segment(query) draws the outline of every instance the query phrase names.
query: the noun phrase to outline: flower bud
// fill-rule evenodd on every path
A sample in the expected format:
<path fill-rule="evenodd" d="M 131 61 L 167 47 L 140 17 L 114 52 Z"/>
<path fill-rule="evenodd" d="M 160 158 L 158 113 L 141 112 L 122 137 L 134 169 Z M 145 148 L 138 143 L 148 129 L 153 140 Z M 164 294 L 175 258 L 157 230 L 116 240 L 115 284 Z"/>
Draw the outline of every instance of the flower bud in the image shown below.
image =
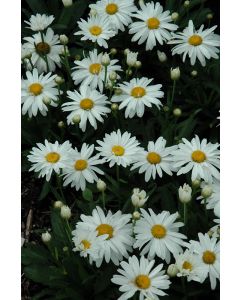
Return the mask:
<path fill-rule="evenodd" d="M 119 105 L 117 103 L 113 103 L 111 106 L 111 110 L 113 111 L 117 111 L 119 109 Z"/>
<path fill-rule="evenodd" d="M 76 60 L 80 60 L 81 58 L 81 56 L 77 54 L 78 55 L 75 55 L 74 59 Z"/>
<path fill-rule="evenodd" d="M 171 264 L 168 266 L 167 273 L 169 276 L 170 277 L 175 277 L 177 274 L 179 270 L 178 269 L 176 265 L 175 264 Z"/>
<path fill-rule="evenodd" d="M 141 61 L 136 61 L 135 65 L 133 66 L 137 69 L 138 69 L 142 67 L 142 65 Z"/>
<path fill-rule="evenodd" d="M 146 197 L 146 192 L 143 190 L 141 190 L 141 191 L 137 188 L 133 190 L 133 193 L 131 197 L 132 202 L 133 206 L 139 208 L 137 207 L 142 207 L 148 199 L 148 197 Z"/>
<path fill-rule="evenodd" d="M 111 82 L 107 82 L 106 87 L 106 89 L 110 89 L 108 90 L 112 89 L 114 84 L 110 81 Z"/>
<path fill-rule="evenodd" d="M 48 232 L 42 233 L 41 238 L 44 243 L 46 243 L 50 242 L 51 238 L 51 234 L 47 231 Z"/>
<path fill-rule="evenodd" d="M 70 249 L 66 246 L 63 247 L 63 252 L 66 252 Z"/>
<path fill-rule="evenodd" d="M 62 85 L 60 84 L 64 83 L 64 78 L 60 76 L 56 76 L 55 78 L 55 82 L 59 85 Z"/>
<path fill-rule="evenodd" d="M 157 49 L 157 54 L 159 61 L 163 63 L 164 62 L 167 60 L 167 57 L 165 53 L 158 50 Z"/>
<path fill-rule="evenodd" d="M 103 66 L 108 66 L 110 63 L 110 59 L 108 54 L 106 53 L 105 53 L 102 55 L 101 62 Z"/>
<path fill-rule="evenodd" d="M 179 67 L 175 68 L 171 68 L 170 72 L 171 78 L 174 82 L 175 81 L 179 79 L 180 77 L 180 71 Z"/>
<path fill-rule="evenodd" d="M 103 180 L 99 179 L 97 182 L 97 188 L 100 192 L 104 192 L 106 189 L 106 184 Z"/>
<path fill-rule="evenodd" d="M 213 14 L 212 13 L 208 13 L 206 16 L 207 19 L 209 20 L 213 19 Z"/>
<path fill-rule="evenodd" d="M 89 13 L 90 16 L 96 16 L 97 14 L 97 10 L 93 8 L 92 7 Z"/>
<path fill-rule="evenodd" d="M 63 205 L 61 208 L 60 214 L 62 218 L 68 220 L 71 216 L 71 210 L 67 205 Z"/>
<path fill-rule="evenodd" d="M 74 124 L 79 124 L 81 119 L 79 114 L 77 114 L 73 116 L 72 121 Z"/>
<path fill-rule="evenodd" d="M 68 7 L 72 5 L 72 0 L 62 0 L 64 7 Z"/>
<path fill-rule="evenodd" d="M 110 50 L 110 54 L 115 55 L 117 54 L 117 49 L 115 48 L 111 48 Z"/>
<path fill-rule="evenodd" d="M 32 55 L 32 54 L 29 49 L 28 49 L 23 46 L 21 48 L 21 59 L 26 59 L 24 58 L 30 59 Z M 27 61 L 26 62 L 27 64 Z"/>
<path fill-rule="evenodd" d="M 190 1 L 185 1 L 184 3 L 184 7 L 188 7 L 190 5 Z"/>
<path fill-rule="evenodd" d="M 169 111 L 169 107 L 165 105 L 164 107 L 163 105 L 163 108 L 164 112 L 168 112 Z"/>
<path fill-rule="evenodd" d="M 179 198 L 180 202 L 185 203 L 187 203 L 191 201 L 192 192 L 192 188 L 187 184 L 185 183 L 182 188 L 180 185 L 178 192 L 179 196 Z"/>
<path fill-rule="evenodd" d="M 173 12 L 171 16 L 171 17 L 173 21 L 177 21 L 178 17 L 179 19 L 179 14 L 177 12 Z"/>
<path fill-rule="evenodd" d="M 131 76 L 133 72 L 132 71 L 131 69 L 126 71 L 126 75 Z"/>
<path fill-rule="evenodd" d="M 138 52 L 133 52 L 129 51 L 127 54 L 127 58 L 126 60 L 127 64 L 129 67 L 133 67 L 135 64 L 137 60 Z"/>
<path fill-rule="evenodd" d="M 127 55 L 130 51 L 129 47 L 128 49 L 127 47 L 124 51 L 124 55 L 127 56 Z"/>
<path fill-rule="evenodd" d="M 59 201 L 55 201 L 53 206 L 55 207 L 53 208 L 60 208 L 64 205 L 62 201 L 58 200 Z"/>
<path fill-rule="evenodd" d="M 134 220 L 139 220 L 141 216 L 141 215 L 138 211 L 134 211 L 136 212 L 133 212 L 132 217 Z"/>
<path fill-rule="evenodd" d="M 63 121 L 59 121 L 58 124 L 59 129 L 60 128 L 64 128 L 65 124 Z"/>
<path fill-rule="evenodd" d="M 121 95 L 122 94 L 122 90 L 120 88 L 116 88 L 114 91 L 114 94 L 117 95 Z"/>
<path fill-rule="evenodd" d="M 61 44 L 65 45 L 68 44 L 69 39 L 68 38 L 65 34 L 61 34 L 63 35 L 60 35 L 59 39 L 60 39 Z"/>
<path fill-rule="evenodd" d="M 109 74 L 109 78 L 111 81 L 115 81 L 117 78 L 117 73 L 114 71 L 113 71 Z"/>
<path fill-rule="evenodd" d="M 175 108 L 173 111 L 173 115 L 176 117 L 180 117 L 182 114 L 182 112 L 180 108 Z"/>
<path fill-rule="evenodd" d="M 48 96 L 44 96 L 43 101 L 44 104 L 46 105 L 50 105 L 51 101 L 51 100 Z"/>
<path fill-rule="evenodd" d="M 192 76 L 195 77 L 199 74 L 198 73 L 196 70 L 193 70 L 191 73 Z"/>
<path fill-rule="evenodd" d="M 207 198 L 211 196 L 213 192 L 212 187 L 210 185 L 206 185 L 202 188 L 201 193 L 202 197 Z"/>
<path fill-rule="evenodd" d="M 192 181 L 192 185 L 195 189 L 196 188 L 200 187 L 201 181 L 197 179 L 196 179 Z"/>

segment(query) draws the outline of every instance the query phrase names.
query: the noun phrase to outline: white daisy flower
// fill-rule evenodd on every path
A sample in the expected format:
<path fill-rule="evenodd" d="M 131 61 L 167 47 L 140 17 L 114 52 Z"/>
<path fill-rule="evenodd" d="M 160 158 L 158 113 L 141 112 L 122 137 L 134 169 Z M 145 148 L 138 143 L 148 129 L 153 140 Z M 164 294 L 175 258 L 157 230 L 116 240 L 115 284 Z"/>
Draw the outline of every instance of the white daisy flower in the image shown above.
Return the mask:
<path fill-rule="evenodd" d="M 198 234 L 199 240 L 200 241 L 194 241 L 192 240 L 190 241 L 192 248 L 197 255 L 199 255 L 199 256 L 202 261 L 203 270 L 201 275 L 205 280 L 208 275 L 209 275 L 212 290 L 213 289 L 217 288 L 216 287 L 217 280 L 215 280 L 220 278 L 220 244 L 219 240 L 217 243 L 217 238 L 215 237 L 209 238 L 208 234 L 202 235 L 204 234 L 200 233 Z"/>
<path fill-rule="evenodd" d="M 89 87 L 85 85 L 81 85 L 78 91 L 74 90 L 74 92 L 70 91 L 67 91 L 68 98 L 70 98 L 72 102 L 67 102 L 62 105 L 62 110 L 66 112 L 70 112 L 67 117 L 67 124 L 74 124 L 73 117 L 77 115 L 80 116 L 80 120 L 79 127 L 85 133 L 87 122 L 89 121 L 92 127 L 96 130 L 97 128 L 97 121 L 104 122 L 103 116 L 108 115 L 106 114 L 111 112 L 111 109 L 107 107 L 108 101 L 105 100 L 109 99 L 104 95 L 100 94 L 97 90 L 94 90 Z"/>
<path fill-rule="evenodd" d="M 153 140 L 149 142 L 148 145 L 147 151 L 143 150 L 136 155 L 135 158 L 136 161 L 130 169 L 133 170 L 139 168 L 139 174 L 145 172 L 145 181 L 148 182 L 152 176 L 154 180 L 158 174 L 159 178 L 163 176 L 163 171 L 169 175 L 172 176 L 172 159 L 171 152 L 177 148 L 177 146 L 166 147 L 166 141 L 163 137 L 159 137 L 154 144 Z"/>
<path fill-rule="evenodd" d="M 45 144 L 37 143 L 37 147 L 33 147 L 30 153 L 27 157 L 29 161 L 33 163 L 33 164 L 29 171 L 39 172 L 39 178 L 46 176 L 46 180 L 49 181 L 53 171 L 57 174 L 60 174 L 60 169 L 64 168 L 69 158 L 68 155 L 71 150 L 71 144 L 69 141 L 65 141 L 63 144 L 59 144 L 57 141 L 53 144 L 45 140 Z"/>
<path fill-rule="evenodd" d="M 106 41 L 107 40 L 116 35 L 116 31 L 112 29 L 108 18 L 101 16 L 98 15 L 94 16 L 90 16 L 87 21 L 81 18 L 79 22 L 77 22 L 80 29 L 80 31 L 76 32 L 75 35 L 82 35 L 84 36 L 80 39 L 83 40 L 89 40 L 93 42 L 93 43 L 97 43 L 100 47 L 108 48 L 108 45 Z"/>
<path fill-rule="evenodd" d="M 200 196 L 196 199 L 201 200 L 202 200 L 201 202 L 203 205 L 206 200 L 206 208 L 208 209 L 212 209 L 214 210 L 214 214 L 218 217 L 220 217 L 220 181 L 218 180 L 213 180 L 213 182 L 212 183 L 202 182 L 201 185 L 202 190 L 206 185 L 211 187 L 210 188 L 212 189 L 212 193 L 211 196 L 207 197 L 204 201 L 204 197 L 202 196 Z"/>
<path fill-rule="evenodd" d="M 194 138 L 190 142 L 184 138 L 182 139 L 183 143 L 178 144 L 178 149 L 172 152 L 174 162 L 173 167 L 178 169 L 177 175 L 185 174 L 192 170 L 192 174 L 191 177 L 192 181 L 201 178 L 208 182 L 212 182 L 213 178 L 219 179 L 219 149 L 218 151 L 219 143 L 212 144 L 210 141 L 208 144 L 206 139 L 204 139 L 201 142 L 199 138 L 196 134 Z"/>
<path fill-rule="evenodd" d="M 210 229 L 208 233 L 210 236 L 218 238 L 220 237 L 220 219 L 214 219 L 213 222 L 217 224 L 215 225 L 211 228 Z"/>
<path fill-rule="evenodd" d="M 141 207 L 145 204 L 149 197 L 147 195 L 145 190 L 141 190 L 138 188 L 134 188 L 133 191 L 133 193 L 131 197 L 132 203 L 135 208 Z"/>
<path fill-rule="evenodd" d="M 43 116 L 47 116 L 48 106 L 44 103 L 45 99 L 50 99 L 51 101 L 49 105 L 56 107 L 58 104 L 54 101 L 58 101 L 58 90 L 56 87 L 57 85 L 54 79 L 55 79 L 56 75 L 51 76 L 52 73 L 44 74 L 39 75 L 37 69 L 33 69 L 33 72 L 27 71 L 26 74 L 27 79 L 22 79 L 21 88 L 21 102 L 23 103 L 22 110 L 22 114 L 24 115 L 28 112 L 29 117 L 36 116 L 40 112 Z"/>
<path fill-rule="evenodd" d="M 121 210 L 113 214 L 111 211 L 108 211 L 106 216 L 101 208 L 97 206 L 93 211 L 91 216 L 87 216 L 83 214 L 79 218 L 83 221 L 78 223 L 79 229 L 83 231 L 87 230 L 91 232 L 97 232 L 97 236 L 108 235 L 107 239 L 101 242 L 101 247 L 99 257 L 96 261 L 96 266 L 99 267 L 102 263 L 104 259 L 108 264 L 110 260 L 117 266 L 123 257 L 128 258 L 128 252 L 132 250 L 132 245 L 134 241 L 132 234 L 132 224 L 127 224 L 131 219 L 131 214 L 122 214 Z"/>
<path fill-rule="evenodd" d="M 48 28 L 45 35 L 44 33 L 43 36 L 43 41 L 40 32 L 36 34 L 35 34 L 31 37 L 25 37 L 24 40 L 28 42 L 24 44 L 25 48 L 29 49 L 32 54 L 31 60 L 33 65 L 37 68 L 40 73 L 45 72 L 47 72 L 47 65 L 43 57 L 44 55 L 47 59 L 49 67 L 49 71 L 55 71 L 56 67 L 57 66 L 55 65 L 60 66 L 60 55 L 62 51 L 62 45 L 57 45 L 60 43 L 58 35 L 54 35 L 53 29 L 49 28 Z"/>
<path fill-rule="evenodd" d="M 204 276 L 202 279 L 203 269 L 202 262 L 198 255 L 194 254 L 192 250 L 187 249 L 182 253 L 176 256 L 175 258 L 176 260 L 175 265 L 177 266 L 178 270 L 177 276 L 180 277 L 187 277 L 187 281 L 196 281 L 201 283 L 205 280 Z"/>
<path fill-rule="evenodd" d="M 171 35 L 169 31 L 177 30 L 178 26 L 175 24 L 171 24 L 172 21 L 170 11 L 163 11 L 163 7 L 158 3 L 151 2 L 144 4 L 141 0 L 140 5 L 141 9 L 134 14 L 131 15 L 141 21 L 133 22 L 130 26 L 129 34 L 134 34 L 132 41 L 138 41 L 138 44 L 143 44 L 146 40 L 146 50 L 152 50 L 156 46 L 157 42 L 161 45 L 165 42 L 171 39 Z"/>
<path fill-rule="evenodd" d="M 118 128 L 117 132 L 113 132 L 109 134 L 105 134 L 103 141 L 97 140 L 97 143 L 101 146 L 96 148 L 102 157 L 104 157 L 107 162 L 109 162 L 109 166 L 112 167 L 116 164 L 126 167 L 132 163 L 136 155 L 141 148 L 137 146 L 140 144 L 136 139 L 136 137 L 131 137 L 131 134 L 128 132 L 124 132 L 122 135 L 120 130 Z"/>
<path fill-rule="evenodd" d="M 86 181 L 92 183 L 98 180 L 96 173 L 103 175 L 105 173 L 99 169 L 96 165 L 100 164 L 104 161 L 98 159 L 99 155 L 91 157 L 93 153 L 94 149 L 94 145 L 89 146 L 85 142 L 82 146 L 80 153 L 77 149 L 71 150 L 71 157 L 69 157 L 69 160 L 63 170 L 64 180 L 63 187 L 71 183 L 71 187 L 75 187 L 77 191 L 81 188 L 82 191 L 84 191 L 86 187 Z"/>
<path fill-rule="evenodd" d="M 90 231 L 82 230 L 81 225 L 80 227 L 77 223 L 76 228 L 76 229 L 72 231 L 73 238 L 72 239 L 75 246 L 73 249 L 74 252 L 79 252 L 80 256 L 83 257 L 89 257 L 90 265 L 94 261 L 99 258 L 99 254 L 102 242 L 106 239 L 107 239 L 108 235 L 104 235 L 98 236 L 98 235 L 97 231 Z"/>
<path fill-rule="evenodd" d="M 111 26 L 114 26 L 114 29 L 123 31 L 125 30 L 124 26 L 128 26 L 132 21 L 131 17 L 131 14 L 137 10 L 133 0 L 102 0 L 96 2 L 98 3 L 89 5 L 90 7 L 91 8 L 96 10 L 98 14 L 108 19 Z"/>
<path fill-rule="evenodd" d="M 21 44 L 21 60 L 24 60 L 26 58 L 31 57 L 31 53 L 25 46 Z"/>
<path fill-rule="evenodd" d="M 136 241 L 134 244 L 134 248 L 142 248 L 141 255 L 148 254 L 148 259 L 153 259 L 156 255 L 168 263 L 170 262 L 170 253 L 173 253 L 174 255 L 178 254 L 182 252 L 182 247 L 188 244 L 182 240 L 187 238 L 186 236 L 178 232 L 178 229 L 184 225 L 182 222 L 174 222 L 178 217 L 178 213 L 171 214 L 167 211 L 163 211 L 159 214 L 155 214 L 152 209 L 149 209 L 149 213 L 145 210 L 141 208 L 141 219 L 136 221 L 136 226 L 135 224 L 134 230 Z"/>
<path fill-rule="evenodd" d="M 155 262 L 154 259 L 150 261 L 143 256 L 139 259 L 135 256 L 129 257 L 128 262 L 124 261 L 120 263 L 121 269 L 116 270 L 121 274 L 113 275 L 112 282 L 120 286 L 119 291 L 123 292 L 122 296 L 117 299 L 122 300 L 132 298 L 135 293 L 139 291 L 139 300 L 150 299 L 155 300 L 159 299 L 159 296 L 163 296 L 167 295 L 163 290 L 169 289 L 170 283 L 168 275 L 165 275 L 165 271 L 162 269 L 164 264 L 160 264 L 152 270 Z"/>
<path fill-rule="evenodd" d="M 206 58 L 209 59 L 212 57 L 216 59 L 218 58 L 219 49 L 216 47 L 220 47 L 219 35 L 213 33 L 217 26 L 214 26 L 210 28 L 203 30 L 204 26 L 203 24 L 197 31 L 193 24 L 192 20 L 189 20 L 188 26 L 182 32 L 176 33 L 172 33 L 173 39 L 168 42 L 168 44 L 177 44 L 173 47 L 172 52 L 173 55 L 178 54 L 183 54 L 183 61 L 184 63 L 187 55 L 188 55 L 190 59 L 191 65 L 194 65 L 197 58 L 199 60 L 202 66 L 206 66 Z"/>
<path fill-rule="evenodd" d="M 121 102 L 119 109 L 126 108 L 125 113 L 125 118 L 132 118 L 136 113 L 138 117 L 142 117 L 145 110 L 145 106 L 150 107 L 154 104 L 159 110 L 163 103 L 158 99 L 164 97 L 164 93 L 160 90 L 162 86 L 161 84 L 154 85 L 150 85 L 153 79 L 149 79 L 145 77 L 141 78 L 134 78 L 129 82 L 123 82 L 123 84 L 119 84 L 119 88 L 121 89 L 122 93 L 121 95 L 114 95 L 111 100 L 113 102 Z"/>
<path fill-rule="evenodd" d="M 89 85 L 92 89 L 96 89 L 98 87 L 101 93 L 103 90 L 103 85 L 105 77 L 105 71 L 107 71 L 107 75 L 106 77 L 108 78 L 110 73 L 114 71 L 114 72 L 121 71 L 121 67 L 120 66 L 115 64 L 119 61 L 116 59 L 110 60 L 110 64 L 107 66 L 107 70 L 102 64 L 102 59 L 103 53 L 97 54 L 97 50 L 95 48 L 94 50 L 89 52 L 89 57 L 87 57 L 80 61 L 76 61 L 74 62 L 77 66 L 73 68 L 74 72 L 72 73 L 72 77 L 74 81 L 75 86 L 76 85 L 80 83 L 83 85 Z"/>
<path fill-rule="evenodd" d="M 29 21 L 23 21 L 28 25 L 30 25 L 26 28 L 30 28 L 33 31 L 41 31 L 47 28 L 53 21 L 55 19 L 53 15 L 47 16 L 49 15 L 44 14 L 42 15 L 38 13 L 35 15 L 31 15 Z"/>

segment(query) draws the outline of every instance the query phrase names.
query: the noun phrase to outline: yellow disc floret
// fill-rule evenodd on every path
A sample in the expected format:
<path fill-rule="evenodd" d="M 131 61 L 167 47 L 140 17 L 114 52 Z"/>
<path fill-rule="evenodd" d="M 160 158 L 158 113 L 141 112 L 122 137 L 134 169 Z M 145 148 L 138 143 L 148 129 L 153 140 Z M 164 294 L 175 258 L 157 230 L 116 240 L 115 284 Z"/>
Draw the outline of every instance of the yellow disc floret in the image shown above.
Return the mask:
<path fill-rule="evenodd" d="M 101 69 L 101 64 L 99 63 L 95 63 L 91 64 L 89 68 L 89 72 L 94 75 L 98 75 L 100 73 Z"/>
<path fill-rule="evenodd" d="M 190 262 L 186 261 L 185 260 L 182 266 L 183 269 L 190 270 L 191 272 L 192 268 L 192 264 Z"/>
<path fill-rule="evenodd" d="M 214 252 L 208 250 L 204 252 L 202 258 L 203 262 L 207 264 L 213 264 L 215 262 L 216 258 L 216 256 Z"/>
<path fill-rule="evenodd" d="M 96 229 L 98 232 L 98 236 L 105 235 L 103 234 L 108 234 L 108 238 L 106 239 L 109 239 L 113 237 L 113 227 L 111 225 L 107 224 L 100 224 Z"/>
<path fill-rule="evenodd" d="M 82 99 L 80 103 L 80 107 L 85 110 L 91 110 L 93 108 L 94 104 L 94 103 L 91 99 L 87 98 L 83 98 L 85 99 Z"/>
<path fill-rule="evenodd" d="M 57 163 L 59 161 L 60 157 L 60 155 L 56 152 L 51 152 L 49 153 L 45 156 L 45 157 L 47 161 L 47 162 L 52 163 Z"/>
<path fill-rule="evenodd" d="M 160 24 L 160 23 L 159 19 L 158 19 L 154 17 L 150 18 L 147 20 L 147 25 L 150 30 L 157 29 L 159 28 Z"/>
<path fill-rule="evenodd" d="M 45 55 L 49 53 L 50 53 L 50 45 L 44 42 L 42 42 L 38 43 L 35 47 L 36 47 L 36 52 L 41 55 Z"/>
<path fill-rule="evenodd" d="M 141 275 L 143 274 L 139 275 L 135 278 L 135 283 L 138 288 L 143 289 L 148 289 L 151 283 L 151 282 L 150 278 L 146 275 Z"/>
<path fill-rule="evenodd" d="M 40 95 L 42 93 L 43 87 L 40 83 L 32 83 L 29 87 L 29 92 L 33 94 L 35 96 Z"/>
<path fill-rule="evenodd" d="M 157 164 L 161 162 L 161 157 L 158 153 L 154 152 L 149 152 L 147 156 L 147 159 L 150 164 Z"/>
<path fill-rule="evenodd" d="M 125 150 L 122 146 L 118 145 L 116 145 L 112 147 L 112 153 L 117 156 L 123 156 L 125 152 Z"/>
<path fill-rule="evenodd" d="M 81 244 L 83 244 L 84 248 L 84 250 L 89 249 L 91 247 L 91 243 L 87 240 L 83 240 L 82 239 Z"/>
<path fill-rule="evenodd" d="M 88 164 L 86 160 L 80 160 L 82 159 L 76 161 L 74 166 L 75 168 L 75 170 L 80 171 L 82 171 L 87 168 Z"/>
<path fill-rule="evenodd" d="M 140 98 L 142 97 L 146 94 L 146 90 L 142 87 L 134 87 L 131 92 L 131 96 L 133 96 L 135 98 Z"/>
<path fill-rule="evenodd" d="M 95 36 L 99 36 L 102 32 L 102 28 L 98 26 L 93 26 L 89 28 L 90 33 Z"/>
<path fill-rule="evenodd" d="M 153 236 L 154 237 L 160 239 L 165 237 L 166 235 L 166 228 L 164 226 L 157 224 L 158 225 L 154 225 L 151 229 L 151 232 Z"/>
<path fill-rule="evenodd" d="M 193 35 L 188 39 L 188 43 L 193 46 L 198 46 L 202 44 L 202 37 L 198 35 Z"/>
<path fill-rule="evenodd" d="M 191 156 L 193 161 L 199 163 L 201 163 L 205 161 L 206 160 L 206 156 L 205 153 L 200 150 L 195 150 L 197 151 L 193 151 Z"/>
<path fill-rule="evenodd" d="M 106 8 L 106 12 L 110 15 L 112 15 L 118 12 L 118 7 L 115 3 L 111 3 L 107 5 Z"/>

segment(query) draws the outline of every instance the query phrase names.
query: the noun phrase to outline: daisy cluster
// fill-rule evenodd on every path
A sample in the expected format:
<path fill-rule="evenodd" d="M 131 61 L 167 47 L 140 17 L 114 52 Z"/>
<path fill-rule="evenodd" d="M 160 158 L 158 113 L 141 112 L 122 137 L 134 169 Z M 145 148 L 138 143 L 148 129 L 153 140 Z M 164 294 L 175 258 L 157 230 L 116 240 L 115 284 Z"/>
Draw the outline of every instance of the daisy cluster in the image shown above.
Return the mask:
<path fill-rule="evenodd" d="M 142 141 L 138 135 L 134 136 L 128 126 L 121 126 L 120 122 L 105 133 L 106 118 L 118 118 L 117 109 L 126 123 L 141 120 L 147 112 L 154 115 L 164 108 L 165 103 L 172 108 L 175 85 L 180 76 L 180 68 L 171 69 L 171 78 L 174 83 L 173 92 L 169 97 L 167 85 L 159 83 L 157 78 L 147 77 L 138 71 L 142 64 L 138 59 L 141 53 L 124 49 L 124 59 L 116 58 L 116 49 L 108 45 L 123 35 L 130 37 L 132 48 L 137 47 L 146 51 L 156 51 L 160 63 L 166 60 L 166 54 L 158 50 L 164 47 L 169 48 L 172 56 L 179 55 L 182 59 L 183 64 L 198 65 L 205 67 L 210 59 L 218 59 L 219 49 L 219 35 L 214 32 L 217 26 L 210 27 L 196 27 L 194 20 L 189 17 L 184 28 L 178 26 L 175 17 L 157 1 L 139 1 L 137 5 L 135 0 L 99 0 L 89 5 L 87 17 L 78 19 L 73 37 L 55 34 L 54 30 L 55 16 L 38 13 L 25 22 L 28 31 L 34 31 L 32 36 L 23 37 L 22 52 L 22 64 L 24 71 L 22 82 L 22 114 L 27 116 L 28 121 L 35 118 L 37 123 L 43 117 L 51 123 L 52 112 L 65 116 L 68 132 L 75 128 L 77 141 L 71 141 L 71 135 L 66 138 L 63 134 L 60 141 L 51 142 L 55 134 L 45 137 L 44 143 L 37 143 L 26 156 L 31 166 L 29 170 L 37 173 L 39 178 L 43 178 L 51 184 L 52 177 L 57 176 L 60 188 L 69 186 L 77 191 L 84 191 L 95 183 L 103 198 L 108 187 L 104 180 L 110 168 L 128 168 L 129 173 L 142 175 L 147 184 L 153 181 L 157 184 L 163 176 L 180 176 L 191 182 L 191 186 L 186 183 L 182 186 L 174 186 L 183 210 L 183 216 L 166 210 L 155 211 L 151 207 L 151 193 L 139 188 L 134 188 L 131 197 L 134 213 L 127 213 L 125 208 L 120 208 L 115 212 L 107 210 L 103 200 L 103 207 L 91 205 L 91 214 L 81 213 L 72 235 L 73 251 L 98 268 L 105 264 L 111 263 L 119 267 L 111 279 L 112 283 L 120 286 L 119 291 L 123 293 L 118 299 L 123 300 L 128 299 L 138 293 L 140 300 L 147 299 L 156 300 L 165 295 L 171 284 L 171 277 L 184 277 L 188 281 L 194 281 L 200 283 L 210 280 L 211 289 L 215 289 L 220 276 L 219 270 L 220 208 L 220 158 L 219 143 L 213 143 L 196 135 L 188 139 L 180 136 L 178 142 L 171 142 L 158 134 L 155 140 Z M 187 226 L 186 215 L 188 204 L 194 197 L 204 208 L 207 216 L 209 211 L 215 215 L 214 224 L 207 233 L 200 231 L 194 241 L 185 236 Z M 84 44 L 82 52 L 71 60 L 71 43 L 76 40 L 78 45 Z M 61 217 L 67 221 L 71 216 L 71 209 L 65 205 L 61 207 Z M 88 142 L 89 127 L 94 132 L 96 145 Z M 44 238 L 48 243 L 52 237 L 45 234 Z M 65 6 L 71 5 L 71 1 L 63 1 Z M 62 201 L 57 201 L 56 208 L 62 205 Z M 101 134 L 97 134 L 100 126 Z M 147 204 L 149 208 L 143 208 Z"/>

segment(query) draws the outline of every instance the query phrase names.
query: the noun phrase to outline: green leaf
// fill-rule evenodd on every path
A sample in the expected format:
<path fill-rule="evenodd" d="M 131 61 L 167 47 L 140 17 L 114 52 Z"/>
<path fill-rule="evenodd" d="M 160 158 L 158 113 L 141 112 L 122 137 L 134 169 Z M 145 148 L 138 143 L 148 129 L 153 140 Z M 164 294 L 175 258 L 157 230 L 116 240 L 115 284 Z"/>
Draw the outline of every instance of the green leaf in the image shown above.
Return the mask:
<path fill-rule="evenodd" d="M 27 247 L 23 247 L 22 250 L 22 264 L 26 265 L 33 264 L 47 264 L 49 263 L 49 259 L 50 253 L 43 247 L 39 245 L 29 244 L 31 243 L 27 244 Z"/>
<path fill-rule="evenodd" d="M 88 201 L 93 201 L 93 195 L 91 190 L 87 188 L 83 191 L 83 193 L 82 194 L 84 199 Z"/>
<path fill-rule="evenodd" d="M 44 1 L 40 0 L 26 0 L 27 3 L 33 12 L 34 13 L 47 13 L 48 11 L 48 9 Z"/>
<path fill-rule="evenodd" d="M 38 199 L 40 201 L 42 200 L 47 196 L 51 189 L 50 187 L 51 187 L 48 181 L 45 181 L 42 188 L 41 192 Z"/>

